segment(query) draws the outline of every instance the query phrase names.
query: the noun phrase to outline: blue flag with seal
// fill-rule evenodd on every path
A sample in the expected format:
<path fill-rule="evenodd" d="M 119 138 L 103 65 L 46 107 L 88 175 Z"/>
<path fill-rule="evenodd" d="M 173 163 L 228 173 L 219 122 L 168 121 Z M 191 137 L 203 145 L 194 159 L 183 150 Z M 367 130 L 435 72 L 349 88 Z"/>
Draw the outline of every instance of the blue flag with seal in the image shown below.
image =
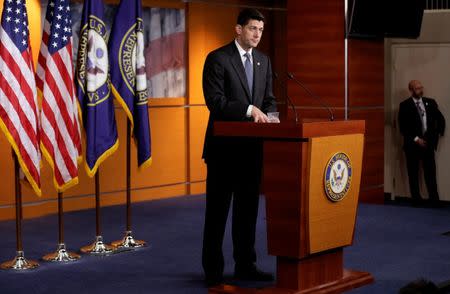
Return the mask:
<path fill-rule="evenodd" d="M 108 49 L 106 44 L 107 36 L 107 29 L 103 20 L 104 8 L 102 0 L 85 0 L 84 4 L 79 36 L 79 45 L 77 61 L 76 79 L 77 93 L 83 119 L 83 124 L 86 135 L 86 149 L 85 153 L 87 174 L 92 178 L 95 174 L 100 164 L 118 148 L 118 136 L 115 118 L 113 100 L 111 96 L 111 87 L 109 73 L 109 66 Z"/>
<path fill-rule="evenodd" d="M 151 145 L 150 126 L 148 112 L 148 100 L 147 79 L 145 66 L 144 47 L 144 31 L 142 15 L 142 7 L 141 0 L 121 0 L 115 18 L 109 42 L 110 62 L 110 70 L 112 90 L 117 100 L 122 106 L 130 121 L 137 146 L 138 166 L 142 168 L 151 164 L 152 159 L 151 154 Z"/>

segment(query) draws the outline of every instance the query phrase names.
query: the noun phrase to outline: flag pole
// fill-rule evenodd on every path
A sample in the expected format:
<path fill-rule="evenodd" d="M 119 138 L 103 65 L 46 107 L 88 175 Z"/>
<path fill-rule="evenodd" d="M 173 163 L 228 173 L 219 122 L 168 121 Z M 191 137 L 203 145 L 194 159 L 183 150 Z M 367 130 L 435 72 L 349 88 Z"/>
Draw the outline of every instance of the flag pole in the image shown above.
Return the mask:
<path fill-rule="evenodd" d="M 4 269 L 23 270 L 27 270 L 36 268 L 40 265 L 35 261 L 31 260 L 27 260 L 24 256 L 23 246 L 22 241 L 22 198 L 20 182 L 19 167 L 19 163 L 17 157 L 13 149 L 12 151 L 14 163 L 15 191 L 16 224 L 16 256 L 13 260 L 5 262 L 0 265 L 0 268 Z"/>
<path fill-rule="evenodd" d="M 80 251 L 87 254 L 98 255 L 107 255 L 113 253 L 114 249 L 113 247 L 108 245 L 103 242 L 103 238 L 101 234 L 100 217 L 100 183 L 99 178 L 100 168 L 98 168 L 95 177 L 95 200 L 96 222 L 96 239 L 92 244 L 82 247 Z"/>
<path fill-rule="evenodd" d="M 56 252 L 51 253 L 44 256 L 42 260 L 53 262 L 69 262 L 78 260 L 80 257 L 80 255 L 66 250 L 66 246 L 64 240 L 64 231 L 63 208 L 63 193 L 58 191 L 58 217 L 59 233 L 58 244 Z"/>
<path fill-rule="evenodd" d="M 146 246 L 146 242 L 142 240 L 135 240 L 132 234 L 131 223 L 131 217 L 132 213 L 131 206 L 131 124 L 129 119 L 127 119 L 127 128 L 126 151 L 126 227 L 125 236 L 121 240 L 113 241 L 111 245 L 119 249 L 131 249 L 138 248 Z"/>

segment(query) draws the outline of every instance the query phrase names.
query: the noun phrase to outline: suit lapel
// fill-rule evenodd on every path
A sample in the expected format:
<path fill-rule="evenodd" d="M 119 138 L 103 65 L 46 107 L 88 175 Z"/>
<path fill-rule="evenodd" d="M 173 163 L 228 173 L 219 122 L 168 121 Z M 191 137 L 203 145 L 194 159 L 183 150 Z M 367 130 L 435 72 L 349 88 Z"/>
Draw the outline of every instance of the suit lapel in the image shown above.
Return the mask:
<path fill-rule="evenodd" d="M 427 98 L 422 97 L 422 99 L 424 106 L 427 117 L 428 117 L 429 113 L 429 107 Z"/>
<path fill-rule="evenodd" d="M 424 103 L 425 112 L 427 123 L 427 129 L 429 129 L 429 127 L 431 119 L 430 120 L 431 116 L 429 106 L 428 99 L 424 97 L 422 97 L 423 105 Z"/>
<path fill-rule="evenodd" d="M 258 100 L 257 99 L 263 95 L 259 95 L 260 86 L 261 82 L 261 62 L 260 57 L 258 53 L 254 48 L 253 50 L 253 57 L 252 55 L 253 61 L 254 76 L 253 87 L 253 104 L 256 105 L 260 105 Z"/>
<path fill-rule="evenodd" d="M 411 96 L 410 98 L 411 102 L 411 106 L 414 111 L 416 120 L 419 124 L 421 127 L 423 123 L 421 116 L 420 118 L 419 110 L 417 108 L 417 106 L 414 99 Z M 427 116 L 427 126 L 428 124 L 428 114 L 427 103 L 425 99 L 423 98 L 422 97 L 423 104 L 425 108 L 425 112 Z"/>
<path fill-rule="evenodd" d="M 237 73 L 241 83 L 247 95 L 247 100 L 248 98 L 249 103 L 251 103 L 251 99 L 250 90 L 249 90 L 246 76 L 244 66 L 243 68 L 242 60 L 237 49 L 233 41 L 233 43 L 229 45 L 234 47 L 232 51 L 231 62 L 234 68 Z"/>

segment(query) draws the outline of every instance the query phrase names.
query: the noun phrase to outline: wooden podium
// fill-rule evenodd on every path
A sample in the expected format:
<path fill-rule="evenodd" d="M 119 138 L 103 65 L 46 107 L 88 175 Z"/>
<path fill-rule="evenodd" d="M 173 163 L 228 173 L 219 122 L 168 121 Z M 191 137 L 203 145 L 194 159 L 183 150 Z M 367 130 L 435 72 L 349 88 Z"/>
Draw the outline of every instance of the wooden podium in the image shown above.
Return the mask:
<path fill-rule="evenodd" d="M 361 176 L 365 126 L 365 121 L 304 121 L 297 123 L 262 124 L 243 122 L 216 122 L 214 126 L 214 135 L 219 136 L 262 138 L 264 149 L 263 189 L 266 199 L 266 209 L 268 244 L 268 253 L 277 257 L 276 285 L 270 288 L 258 289 L 246 289 L 228 285 L 223 285 L 209 289 L 209 293 L 240 293 L 281 294 L 338 293 L 373 282 L 373 277 L 368 273 L 343 269 L 343 247 L 351 245 L 353 241 Z M 325 189 L 325 185 L 330 185 L 325 178 L 328 171 L 328 179 L 337 176 L 339 166 L 330 165 L 341 157 L 348 158 L 347 184 L 344 192 L 330 195 L 341 199 L 330 198 Z"/>

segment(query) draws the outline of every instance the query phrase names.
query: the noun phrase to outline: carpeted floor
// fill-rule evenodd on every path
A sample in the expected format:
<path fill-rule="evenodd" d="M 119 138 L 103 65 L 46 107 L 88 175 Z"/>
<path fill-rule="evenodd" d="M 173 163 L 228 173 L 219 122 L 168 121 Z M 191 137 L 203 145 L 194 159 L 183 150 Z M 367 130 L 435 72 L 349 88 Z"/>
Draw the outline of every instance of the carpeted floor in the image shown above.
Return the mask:
<path fill-rule="evenodd" d="M 110 294 L 121 293 L 208 293 L 204 287 L 200 261 L 204 206 L 204 196 L 192 196 L 133 204 L 134 222 L 133 226 L 135 238 L 147 240 L 151 246 L 144 249 L 112 255 L 108 257 L 84 256 L 78 262 L 67 264 L 57 264 L 41 262 L 41 266 L 36 270 L 24 272 L 0 271 L 0 294 L 39 293 L 106 293 Z M 399 288 L 415 278 L 423 277 L 439 283 L 450 279 L 450 237 L 441 234 L 450 231 L 450 209 L 431 209 L 396 206 L 360 205 L 354 245 L 345 250 L 345 265 L 349 268 L 371 272 L 377 281 L 372 285 L 353 290 L 348 293 L 397 293 Z M 57 219 L 55 215 L 36 219 L 23 221 L 25 255 L 31 259 L 37 259 L 55 249 L 57 237 Z M 93 241 L 95 231 L 93 210 L 67 213 L 65 217 L 66 242 L 69 248 L 75 251 Z M 102 208 L 102 224 L 105 242 L 110 242 L 123 236 L 125 211 L 123 206 Z M 264 219 L 264 202 L 262 201 L 258 224 L 257 238 L 258 266 L 264 270 L 275 272 L 275 258 L 267 255 Z M 0 231 L 3 237 L 0 241 L 0 261 L 10 260 L 15 255 L 15 222 L 0 222 Z M 227 262 L 225 272 L 230 283 L 233 268 L 230 230 L 228 228 L 224 247 Z M 251 283 L 240 286 L 265 286 Z"/>

